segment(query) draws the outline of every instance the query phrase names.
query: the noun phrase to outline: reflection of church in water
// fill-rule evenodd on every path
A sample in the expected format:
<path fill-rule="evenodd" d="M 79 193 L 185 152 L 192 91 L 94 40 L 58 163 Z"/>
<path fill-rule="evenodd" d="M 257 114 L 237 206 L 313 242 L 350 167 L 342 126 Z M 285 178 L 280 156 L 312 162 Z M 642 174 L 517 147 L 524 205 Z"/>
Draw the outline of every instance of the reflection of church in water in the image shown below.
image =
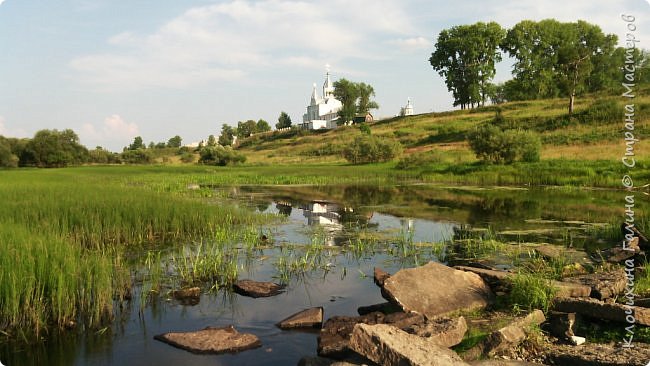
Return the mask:
<path fill-rule="evenodd" d="M 360 213 L 356 212 L 352 207 L 344 206 L 330 202 L 320 201 L 314 201 L 310 202 L 293 203 L 285 202 L 277 202 L 276 207 L 281 214 L 290 215 L 293 207 L 301 210 L 303 215 L 306 219 L 306 224 L 311 227 L 318 228 L 324 232 L 326 237 L 325 245 L 344 245 L 350 240 L 349 233 L 346 229 L 346 224 L 353 223 L 354 226 L 362 225 L 367 227 L 369 220 L 373 217 L 373 212 Z"/>

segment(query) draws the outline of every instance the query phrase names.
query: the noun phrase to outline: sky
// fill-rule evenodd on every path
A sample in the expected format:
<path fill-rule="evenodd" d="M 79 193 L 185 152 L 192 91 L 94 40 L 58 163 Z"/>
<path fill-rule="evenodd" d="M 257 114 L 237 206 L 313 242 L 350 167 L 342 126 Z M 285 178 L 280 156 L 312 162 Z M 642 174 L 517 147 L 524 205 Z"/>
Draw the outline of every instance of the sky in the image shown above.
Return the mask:
<path fill-rule="evenodd" d="M 40 129 L 74 129 L 82 143 L 92 149 L 97 145 L 116 152 L 130 144 L 135 136 L 141 136 L 146 143 L 165 141 L 180 134 L 184 144 L 204 140 L 211 134 L 218 136 L 223 123 L 236 126 L 238 121 L 264 119 L 274 126 L 281 111 L 287 112 L 294 123 L 300 122 L 309 102 L 313 83 L 322 86 L 328 64 L 334 81 L 341 78 L 373 85 L 380 108 L 372 112 L 377 117 L 394 116 L 410 97 L 416 113 L 451 110 L 453 101 L 442 79 L 428 63 L 439 31 L 456 25 L 495 21 L 505 27 L 511 27 L 521 20 L 554 18 L 563 21 L 586 20 L 619 37 L 619 44 L 628 32 L 620 14 L 635 15 L 636 34 L 642 47 L 650 49 L 650 0 L 596 0 L 592 1 L 540 0 L 499 1 L 495 0 L 334 0 L 320 1 L 270 0 L 0 0 L 0 136 L 30 137 Z M 512 60 L 506 59 L 497 67 L 496 82 L 509 79 Z"/>

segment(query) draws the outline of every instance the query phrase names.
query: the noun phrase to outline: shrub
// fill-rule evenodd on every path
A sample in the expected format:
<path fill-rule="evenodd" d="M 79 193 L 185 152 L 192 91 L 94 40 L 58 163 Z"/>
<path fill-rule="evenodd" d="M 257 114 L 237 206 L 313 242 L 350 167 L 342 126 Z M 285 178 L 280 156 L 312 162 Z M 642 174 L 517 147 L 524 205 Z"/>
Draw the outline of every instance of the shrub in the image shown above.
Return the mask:
<path fill-rule="evenodd" d="M 384 139 L 374 136 L 364 134 L 357 137 L 351 144 L 343 150 L 343 157 L 348 161 L 354 164 L 359 164 L 381 162 L 389 161 L 401 155 L 403 149 L 400 143 L 390 140 Z"/>
<path fill-rule="evenodd" d="M 183 163 L 190 163 L 194 162 L 195 158 L 195 156 L 193 153 L 189 152 L 185 152 L 181 154 L 180 159 Z"/>
<path fill-rule="evenodd" d="M 242 154 L 235 151 L 229 147 L 216 146 L 212 147 L 207 147 L 203 148 L 200 152 L 200 156 L 199 163 L 210 165 L 214 165 L 223 166 L 237 164 L 242 163 L 246 161 L 246 157 Z"/>
<path fill-rule="evenodd" d="M 153 157 L 151 152 L 147 150 L 141 149 L 136 150 L 125 150 L 121 155 L 121 159 L 124 163 L 129 164 L 148 164 L 153 163 Z"/>
<path fill-rule="evenodd" d="M 536 309 L 540 309 L 547 313 L 558 290 L 552 286 L 549 280 L 541 276 L 533 274 L 519 274 L 511 278 L 511 283 L 512 289 L 506 300 L 513 310 L 526 310 L 530 311 Z"/>
<path fill-rule="evenodd" d="M 503 130 L 496 126 L 489 124 L 478 127 L 468 135 L 468 141 L 471 148 L 479 159 L 489 162 L 499 164 L 505 163 L 508 164 L 518 160 L 528 162 L 540 161 L 541 140 L 539 136 L 533 132 L 520 130 Z"/>
<path fill-rule="evenodd" d="M 442 162 L 442 156 L 440 152 L 435 150 L 430 151 L 410 154 L 404 157 L 397 163 L 396 168 L 402 170 L 410 169 L 419 167 L 424 166 L 431 163 L 438 163 Z"/>

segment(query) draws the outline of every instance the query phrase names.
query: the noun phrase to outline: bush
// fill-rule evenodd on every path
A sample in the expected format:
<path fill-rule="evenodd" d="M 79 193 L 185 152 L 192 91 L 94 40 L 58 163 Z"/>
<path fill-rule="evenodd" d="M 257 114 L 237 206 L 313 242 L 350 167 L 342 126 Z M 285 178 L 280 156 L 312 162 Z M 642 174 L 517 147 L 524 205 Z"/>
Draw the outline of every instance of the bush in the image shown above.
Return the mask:
<path fill-rule="evenodd" d="M 195 158 L 195 156 L 193 153 L 189 152 L 185 152 L 181 154 L 180 159 L 183 163 L 190 163 L 194 162 Z"/>
<path fill-rule="evenodd" d="M 499 164 L 505 163 L 509 164 L 515 161 L 535 162 L 540 160 L 541 141 L 540 137 L 533 132 L 520 130 L 503 130 L 496 126 L 490 124 L 479 127 L 468 135 L 468 141 L 471 148 L 479 159 L 489 162 Z"/>
<path fill-rule="evenodd" d="M 153 157 L 151 152 L 147 150 L 141 149 L 136 150 L 127 150 L 123 151 L 121 155 L 121 159 L 124 163 L 129 164 L 149 164 L 153 163 Z"/>
<path fill-rule="evenodd" d="M 229 147 L 216 146 L 212 147 L 207 147 L 203 148 L 200 152 L 200 156 L 199 163 L 210 165 L 214 165 L 223 166 L 237 164 L 242 163 L 246 161 L 246 157 L 242 154 L 235 151 Z"/>
<path fill-rule="evenodd" d="M 403 149 L 400 143 L 390 140 L 384 139 L 374 136 L 364 134 L 355 138 L 355 139 L 350 146 L 346 147 L 343 151 L 343 157 L 348 161 L 354 164 L 360 164 L 382 162 L 390 161 L 401 155 Z"/>
<path fill-rule="evenodd" d="M 421 167 L 427 165 L 431 163 L 438 163 L 442 162 L 442 157 L 441 153 L 435 150 L 430 151 L 410 154 L 404 157 L 397 163 L 396 168 L 397 169 L 403 170 Z"/>

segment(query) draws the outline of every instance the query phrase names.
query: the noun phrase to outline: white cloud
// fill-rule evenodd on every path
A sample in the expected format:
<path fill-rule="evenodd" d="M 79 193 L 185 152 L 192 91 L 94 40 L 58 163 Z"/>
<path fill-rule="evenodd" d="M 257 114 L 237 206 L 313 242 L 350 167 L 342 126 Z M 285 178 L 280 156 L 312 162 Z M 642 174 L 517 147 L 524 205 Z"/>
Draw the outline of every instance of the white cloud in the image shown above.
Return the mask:
<path fill-rule="evenodd" d="M 81 139 L 85 142 L 88 141 L 94 144 L 105 145 L 114 145 L 114 143 L 120 143 L 125 144 L 139 134 L 138 124 L 125 122 L 124 119 L 118 115 L 113 115 L 108 117 L 107 117 L 101 125 L 97 127 L 94 124 L 88 123 L 83 124 L 79 134 Z"/>
<path fill-rule="evenodd" d="M 390 41 L 389 40 L 389 44 L 394 45 L 398 47 L 403 50 L 410 51 L 424 49 L 433 49 L 434 42 L 424 37 L 418 36 L 420 37 L 402 38 Z"/>
<path fill-rule="evenodd" d="M 182 88 L 217 80 L 236 80 L 274 65 L 287 65 L 322 69 L 325 62 L 337 62 L 345 57 L 366 58 L 373 57 L 371 50 L 379 37 L 388 34 L 396 38 L 414 32 L 400 2 L 369 0 L 335 0 L 324 2 L 281 0 L 233 0 L 223 3 L 192 8 L 163 25 L 152 34 L 119 33 L 107 40 L 107 52 L 82 56 L 71 61 L 71 66 L 81 73 L 82 80 L 114 90 L 132 90 L 150 87 Z"/>

